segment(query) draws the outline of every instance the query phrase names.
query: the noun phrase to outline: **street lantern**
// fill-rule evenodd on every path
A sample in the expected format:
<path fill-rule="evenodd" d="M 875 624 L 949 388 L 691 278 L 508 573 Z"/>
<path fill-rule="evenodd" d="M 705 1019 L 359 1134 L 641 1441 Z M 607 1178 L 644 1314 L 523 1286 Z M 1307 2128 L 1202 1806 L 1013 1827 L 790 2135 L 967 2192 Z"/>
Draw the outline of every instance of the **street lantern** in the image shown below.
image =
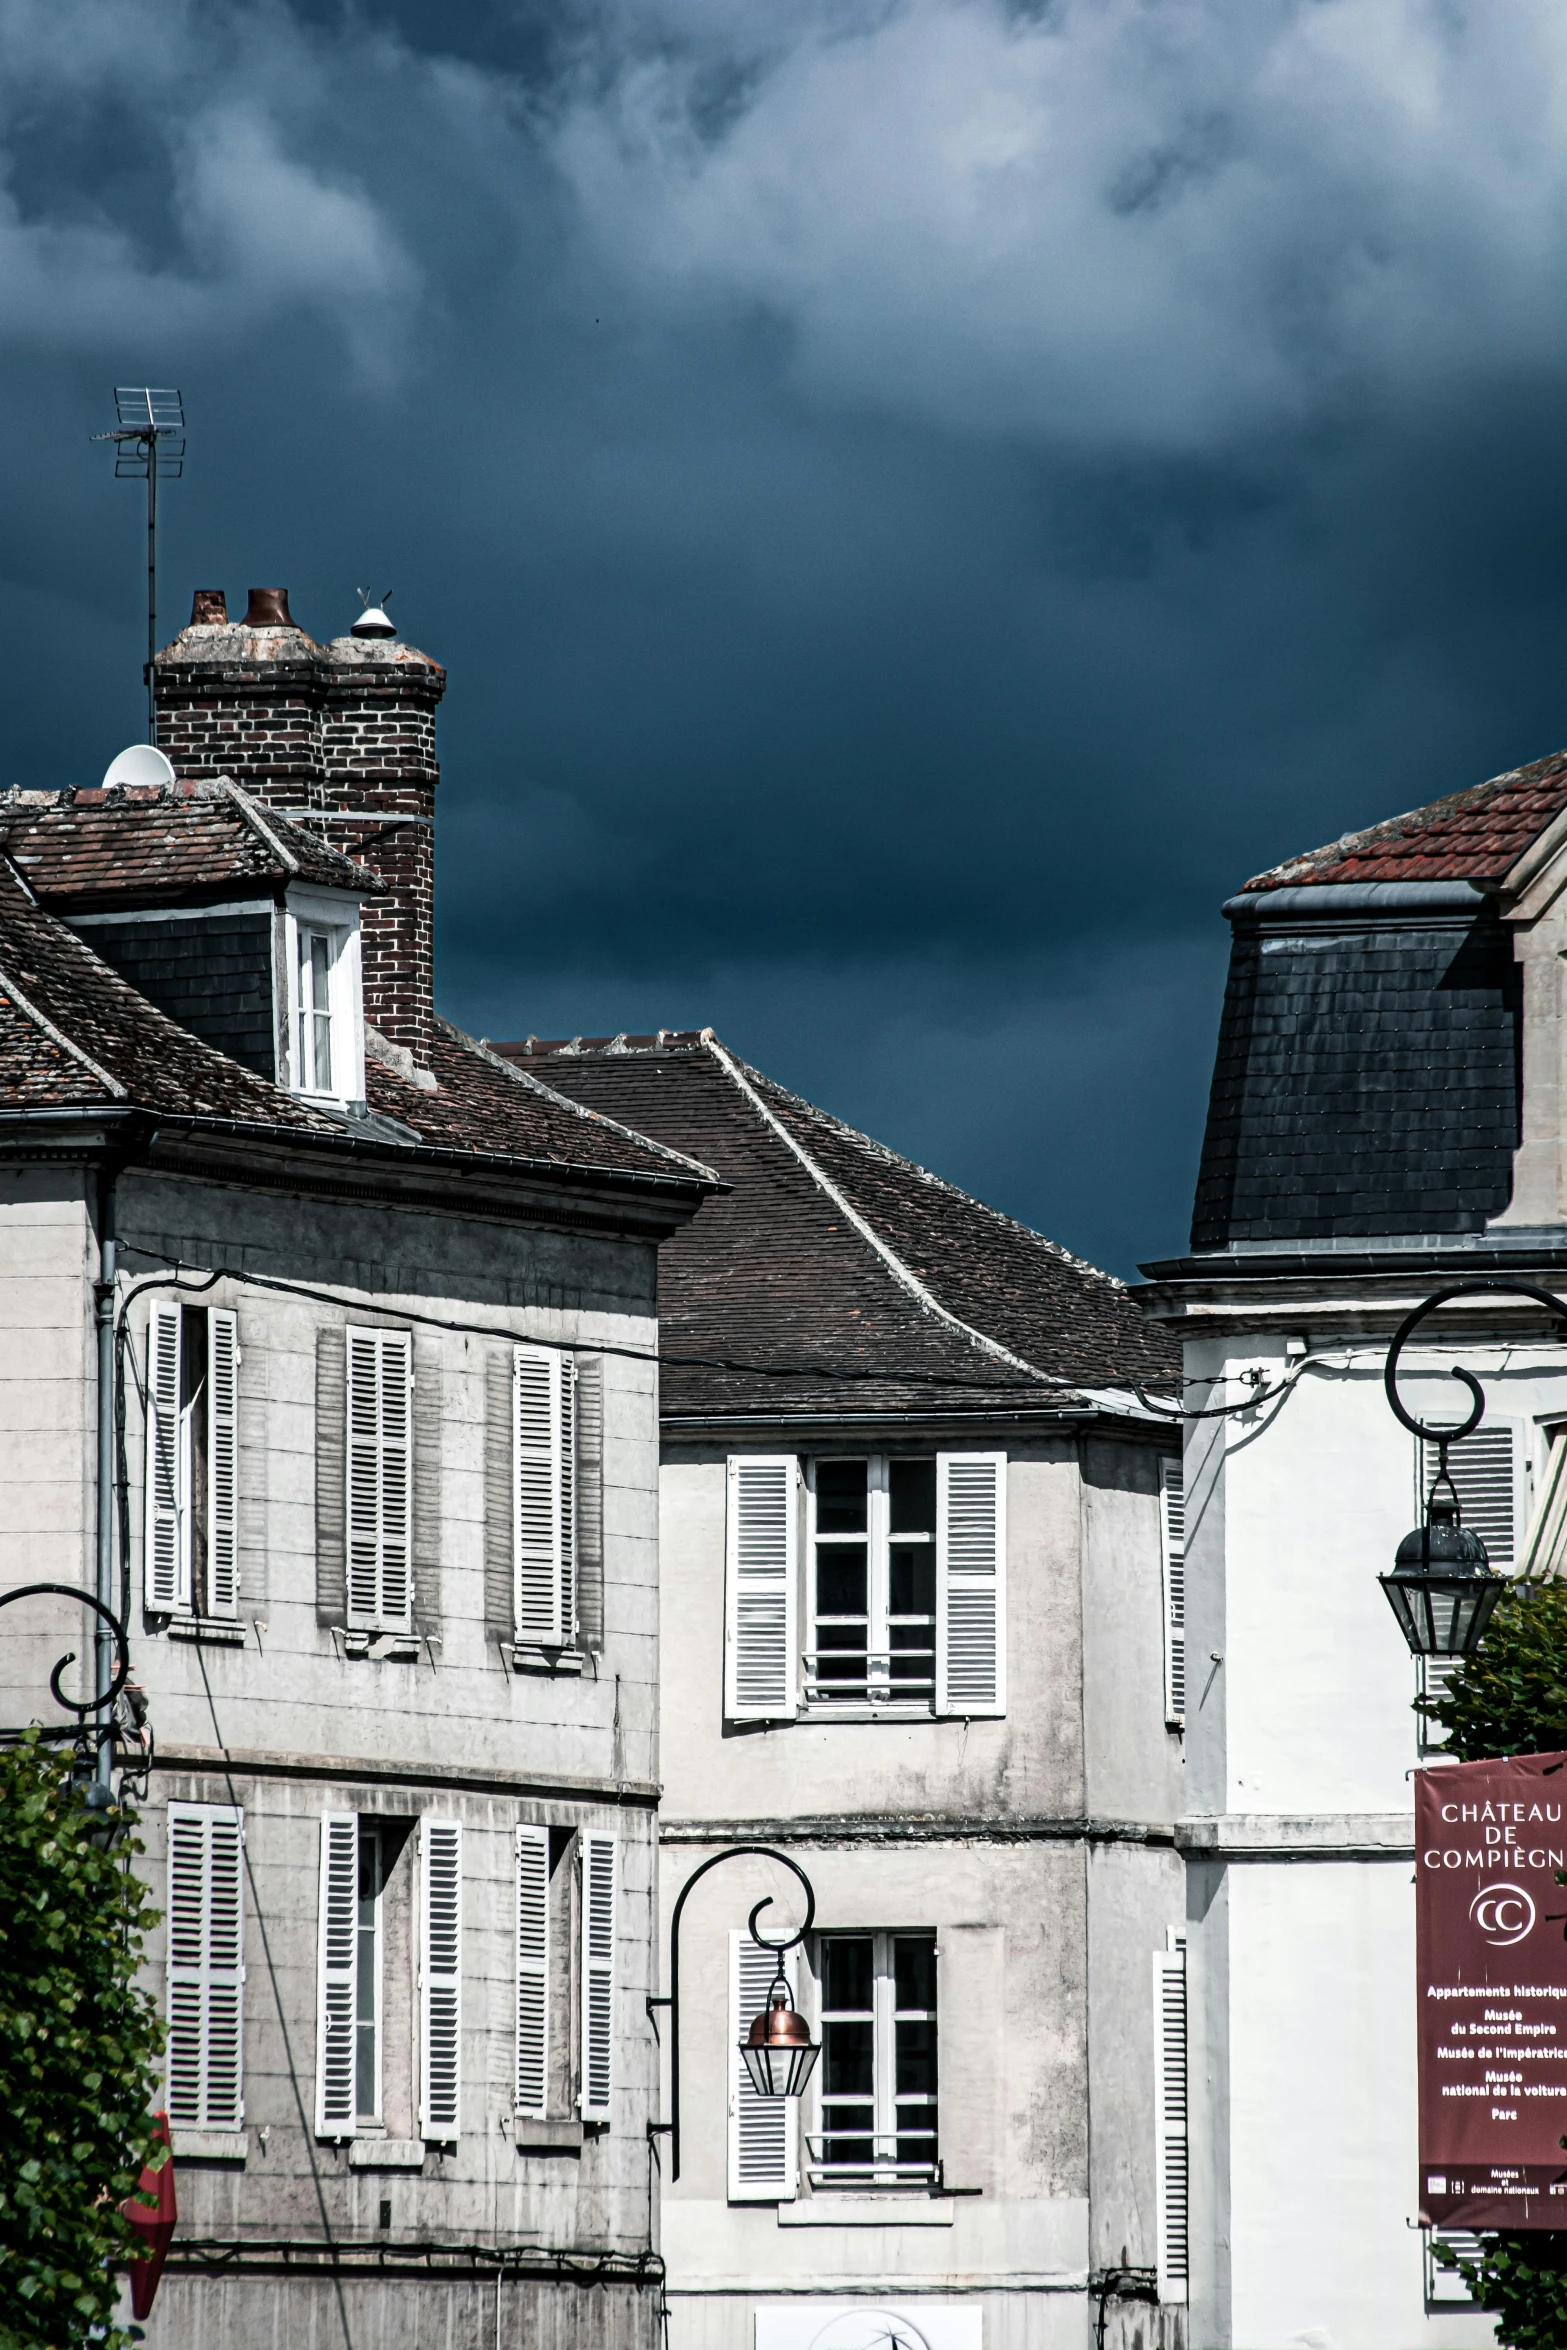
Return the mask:
<path fill-rule="evenodd" d="M 1482 1538 L 1462 1528 L 1460 1504 L 1444 1465 L 1428 1499 L 1424 1522 L 1400 1541 L 1393 1571 L 1379 1578 L 1412 1653 L 1418 1656 L 1458 1657 L 1472 1653 L 1481 1642 L 1506 1580 L 1492 1571 Z"/>
<path fill-rule="evenodd" d="M 767 2007 L 753 2018 L 747 2037 L 738 2044 L 756 2094 L 773 2099 L 798 2095 L 807 2083 L 820 2053 L 819 2044 L 812 2042 L 807 2021 L 790 2007 L 789 1987 L 781 1969 L 769 1990 Z"/>

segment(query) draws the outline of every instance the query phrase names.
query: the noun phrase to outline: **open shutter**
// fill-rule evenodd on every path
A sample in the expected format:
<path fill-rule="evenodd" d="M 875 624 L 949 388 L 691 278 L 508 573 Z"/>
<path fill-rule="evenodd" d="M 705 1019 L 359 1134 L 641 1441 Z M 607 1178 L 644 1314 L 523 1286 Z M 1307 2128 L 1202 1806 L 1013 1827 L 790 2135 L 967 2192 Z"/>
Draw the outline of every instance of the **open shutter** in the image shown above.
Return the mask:
<path fill-rule="evenodd" d="M 145 1583 L 145 1604 L 152 1613 L 169 1613 L 190 1603 L 189 1549 L 188 1456 L 181 1416 L 181 1307 L 177 1304 L 155 1302 L 151 1309 L 148 1340 Z"/>
<path fill-rule="evenodd" d="M 168 1808 L 168 2114 L 174 2127 L 237 2130 L 242 2122 L 243 1904 L 242 1812 L 234 1808 L 175 1804 Z"/>
<path fill-rule="evenodd" d="M 461 1985 L 461 1827 L 459 1822 L 426 1818 L 421 1827 L 421 1943 L 420 2007 L 421 2027 L 421 2136 L 432 2142 L 454 2142 L 460 2134 Z"/>
<path fill-rule="evenodd" d="M 582 1835 L 581 1936 L 581 2064 L 580 2111 L 583 2119 L 608 2122 L 611 2118 L 614 2063 L 615 1914 L 616 1902 L 616 1837 L 612 1834 L 586 1830 Z"/>
<path fill-rule="evenodd" d="M 1483 1538 L 1491 1565 L 1500 1572 L 1511 1573 L 1517 1556 L 1518 1496 L 1521 1451 L 1519 1422 L 1488 1416 L 1476 1432 L 1449 1448 L 1448 1469 L 1459 1500 L 1463 1528 Z M 1439 1466 L 1438 1446 L 1422 1442 L 1421 1504 L 1429 1494 Z"/>
<path fill-rule="evenodd" d="M 1186 1663 L 1183 1463 L 1167 1458 L 1160 1461 L 1160 1483 L 1164 1642 L 1165 1710 L 1167 1724 L 1173 1728 L 1183 1726 L 1186 1700 Z"/>
<path fill-rule="evenodd" d="M 1188 2297 L 1189 2180 L 1186 1952 L 1180 1945 L 1153 1955 L 1155 2062 L 1157 2272 L 1159 2297 L 1162 2302 L 1185 2304 Z"/>
<path fill-rule="evenodd" d="M 731 2202 L 794 2200 L 798 2191 L 798 2099 L 761 2097 L 752 2085 L 739 2048 L 756 2014 L 764 2008 L 780 1962 L 774 1954 L 757 1946 L 748 1932 L 737 1930 L 729 1934 L 728 2067 L 728 2197 Z M 795 1953 L 789 1952 L 782 1961 L 792 2003 L 797 2005 Z"/>
<path fill-rule="evenodd" d="M 523 1823 L 516 1830 L 516 2067 L 514 2102 L 518 2115 L 544 2119 L 548 2105 L 549 2055 L 549 1832 L 548 1827 Z"/>
<path fill-rule="evenodd" d="M 350 1329 L 347 1334 L 347 1572 L 349 1624 L 357 1627 L 407 1630 L 411 1621 L 411 1340 L 407 1333 Z"/>
<path fill-rule="evenodd" d="M 238 1609 L 237 1529 L 237 1375 L 239 1359 L 236 1316 L 231 1310 L 213 1309 L 208 1313 L 208 1413 L 207 1612 L 214 1617 L 234 1617 Z"/>
<path fill-rule="evenodd" d="M 790 1719 L 797 1711 L 799 1476 L 796 1456 L 731 1456 L 728 1464 L 725 1656 L 725 1711 L 731 1721 Z"/>
<path fill-rule="evenodd" d="M 322 1818 L 318 1926 L 317 2132 L 327 2136 L 351 2136 L 355 2121 L 355 1966 L 358 1885 L 358 1827 L 355 1815 L 328 1814 Z"/>
<path fill-rule="evenodd" d="M 963 1716 L 1002 1715 L 1005 1710 L 1004 1648 L 1006 1454 L 938 1453 L 936 1684 L 936 1713 Z"/>
<path fill-rule="evenodd" d="M 572 1358 L 552 1349 L 518 1346 L 513 1355 L 513 1468 L 516 1637 L 521 1641 L 554 1647 L 569 1646 L 576 1637 L 575 1366 Z"/>

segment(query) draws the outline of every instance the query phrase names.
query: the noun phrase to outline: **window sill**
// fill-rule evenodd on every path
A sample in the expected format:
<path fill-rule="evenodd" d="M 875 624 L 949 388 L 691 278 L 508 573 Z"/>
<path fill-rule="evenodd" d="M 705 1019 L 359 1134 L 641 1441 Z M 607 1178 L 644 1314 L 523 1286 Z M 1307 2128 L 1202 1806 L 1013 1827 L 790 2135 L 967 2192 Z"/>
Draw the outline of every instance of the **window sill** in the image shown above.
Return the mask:
<path fill-rule="evenodd" d="M 585 2125 L 579 2118 L 534 2119 L 512 2117 L 512 2130 L 515 2149 L 520 2154 L 551 2153 L 580 2153 L 586 2137 Z"/>
<path fill-rule="evenodd" d="M 515 1672 L 552 1676 L 581 1676 L 588 1667 L 584 1652 L 571 1648 L 556 1649 L 535 1644 L 518 1642 L 511 1646 L 511 1659 Z"/>
<path fill-rule="evenodd" d="M 366 2136 L 353 2139 L 349 2146 L 348 2158 L 349 2168 L 383 2170 L 422 2170 L 426 2152 L 423 2141 Z"/>
<path fill-rule="evenodd" d="M 901 2194 L 895 2191 L 880 2195 L 851 2195 L 820 2191 L 792 2203 L 780 2203 L 776 2209 L 779 2227 L 951 2227 L 954 2223 L 954 2200 L 950 2197 Z"/>
<path fill-rule="evenodd" d="M 169 1638 L 206 1645 L 244 1647 L 248 1639 L 248 1627 L 243 1623 L 228 1619 L 199 1618 L 190 1616 L 171 1616 L 166 1621 L 165 1629 Z"/>
<path fill-rule="evenodd" d="M 891 1720 L 901 1723 L 932 1721 L 944 1718 L 936 1715 L 927 1702 L 849 1702 L 813 1701 L 807 1700 L 797 1718 L 813 1722 L 844 1721 L 859 1723 Z"/>
<path fill-rule="evenodd" d="M 200 2160 L 243 2164 L 248 2159 L 250 2135 L 245 2131 L 214 2131 L 174 2127 L 171 2132 L 172 2151 L 176 2160 Z"/>

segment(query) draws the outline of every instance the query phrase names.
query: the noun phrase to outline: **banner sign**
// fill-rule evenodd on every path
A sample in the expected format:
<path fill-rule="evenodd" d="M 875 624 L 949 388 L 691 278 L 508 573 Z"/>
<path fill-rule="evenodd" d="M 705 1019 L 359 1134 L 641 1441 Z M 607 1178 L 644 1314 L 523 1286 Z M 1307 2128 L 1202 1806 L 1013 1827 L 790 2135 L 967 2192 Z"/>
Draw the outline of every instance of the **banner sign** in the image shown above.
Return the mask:
<path fill-rule="evenodd" d="M 1567 1896 L 1557 1874 L 1567 1872 L 1567 1754 L 1545 1754 L 1432 1768 L 1415 1774 L 1419 2092 L 1420 2224 L 1465 2230 L 1567 2228 Z"/>

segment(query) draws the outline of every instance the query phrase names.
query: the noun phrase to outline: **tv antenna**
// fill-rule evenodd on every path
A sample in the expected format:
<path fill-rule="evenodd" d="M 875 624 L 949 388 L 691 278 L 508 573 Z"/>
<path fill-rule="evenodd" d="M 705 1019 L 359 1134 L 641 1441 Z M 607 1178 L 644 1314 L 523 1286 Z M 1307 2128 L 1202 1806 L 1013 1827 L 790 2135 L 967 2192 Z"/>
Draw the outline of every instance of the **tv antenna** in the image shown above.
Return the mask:
<path fill-rule="evenodd" d="M 148 645 L 147 656 L 148 740 L 156 744 L 156 710 L 152 664 L 156 649 L 156 553 L 158 478 L 176 479 L 182 476 L 185 447 L 185 423 L 181 393 L 176 388 L 114 387 L 118 426 L 112 431 L 92 436 L 93 440 L 116 444 L 116 478 L 145 479 L 147 486 L 147 591 Z"/>

